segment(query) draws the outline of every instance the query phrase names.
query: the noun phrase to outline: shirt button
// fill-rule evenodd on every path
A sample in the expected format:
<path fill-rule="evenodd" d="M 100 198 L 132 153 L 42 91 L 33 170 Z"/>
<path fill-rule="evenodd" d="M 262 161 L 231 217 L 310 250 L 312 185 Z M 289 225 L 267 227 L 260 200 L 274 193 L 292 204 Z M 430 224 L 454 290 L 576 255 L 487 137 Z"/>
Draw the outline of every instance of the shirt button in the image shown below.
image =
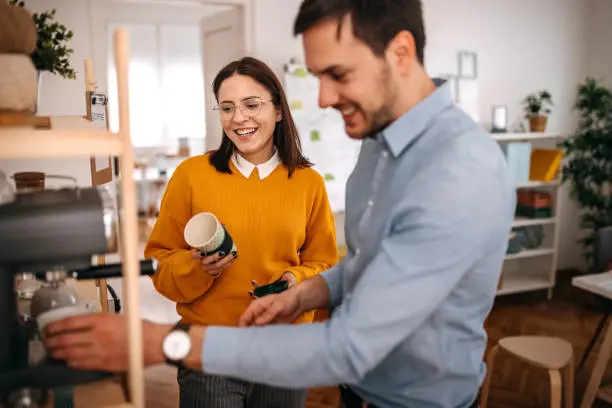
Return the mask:
<path fill-rule="evenodd" d="M 374 205 L 374 201 L 370 199 L 367 204 L 370 208 L 371 207 Z"/>
<path fill-rule="evenodd" d="M 355 252 L 356 252 L 356 255 L 359 255 L 360 253 L 360 248 L 357 248 Z"/>
<path fill-rule="evenodd" d="M 381 153 L 383 158 L 387 158 L 388 156 L 388 152 L 386 151 L 384 151 Z"/>

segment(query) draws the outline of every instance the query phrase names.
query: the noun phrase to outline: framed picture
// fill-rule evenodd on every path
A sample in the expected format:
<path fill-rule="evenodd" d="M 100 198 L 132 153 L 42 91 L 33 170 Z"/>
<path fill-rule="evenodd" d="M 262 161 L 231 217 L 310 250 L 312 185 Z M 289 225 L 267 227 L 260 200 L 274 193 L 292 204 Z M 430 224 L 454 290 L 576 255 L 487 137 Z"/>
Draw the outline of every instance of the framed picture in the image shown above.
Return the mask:
<path fill-rule="evenodd" d="M 492 133 L 506 133 L 508 125 L 508 113 L 507 106 L 503 105 L 497 105 L 493 107 L 492 114 Z"/>
<path fill-rule="evenodd" d="M 458 74 L 460 78 L 474 79 L 477 78 L 477 55 L 475 52 L 467 51 L 462 51 L 458 53 L 458 66 L 459 72 Z"/>

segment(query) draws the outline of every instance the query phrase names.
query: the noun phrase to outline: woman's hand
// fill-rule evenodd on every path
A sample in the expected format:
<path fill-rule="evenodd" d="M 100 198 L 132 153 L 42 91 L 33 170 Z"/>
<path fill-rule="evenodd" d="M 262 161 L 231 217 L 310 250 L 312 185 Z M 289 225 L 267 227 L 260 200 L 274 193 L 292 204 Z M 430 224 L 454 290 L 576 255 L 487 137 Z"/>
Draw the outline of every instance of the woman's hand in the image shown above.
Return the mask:
<path fill-rule="evenodd" d="M 280 280 L 288 282 L 288 288 L 290 288 L 296 285 L 297 283 L 297 279 L 293 273 L 289 272 L 285 272 L 281 277 Z"/>
<path fill-rule="evenodd" d="M 192 259 L 199 260 L 201 266 L 203 270 L 211 276 L 216 277 L 220 276 L 233 262 L 237 258 L 237 253 L 233 252 L 229 254 L 225 255 L 222 251 L 209 256 L 203 256 L 198 250 L 194 250 L 191 254 Z"/>
<path fill-rule="evenodd" d="M 280 281 L 284 281 L 288 282 L 288 289 L 296 285 L 297 283 L 297 279 L 293 273 L 289 272 L 285 272 L 279 279 Z M 253 290 L 259 287 L 260 285 L 254 280 L 252 280 L 251 283 L 253 287 Z M 249 293 L 252 297 L 256 298 L 255 294 L 254 296 L 254 291 L 250 291 Z"/>

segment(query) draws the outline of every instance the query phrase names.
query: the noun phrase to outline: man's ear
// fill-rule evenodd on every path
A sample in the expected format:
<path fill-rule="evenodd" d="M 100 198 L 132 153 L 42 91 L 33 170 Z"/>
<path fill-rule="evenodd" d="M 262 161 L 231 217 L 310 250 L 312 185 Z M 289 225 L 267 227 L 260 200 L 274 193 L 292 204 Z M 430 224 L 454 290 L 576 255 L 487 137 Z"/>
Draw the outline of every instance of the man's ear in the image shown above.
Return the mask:
<path fill-rule="evenodd" d="M 413 35 L 408 31 L 403 30 L 399 32 L 388 44 L 386 52 L 388 60 L 395 66 L 398 73 L 408 75 L 411 73 L 417 56 L 415 42 Z"/>

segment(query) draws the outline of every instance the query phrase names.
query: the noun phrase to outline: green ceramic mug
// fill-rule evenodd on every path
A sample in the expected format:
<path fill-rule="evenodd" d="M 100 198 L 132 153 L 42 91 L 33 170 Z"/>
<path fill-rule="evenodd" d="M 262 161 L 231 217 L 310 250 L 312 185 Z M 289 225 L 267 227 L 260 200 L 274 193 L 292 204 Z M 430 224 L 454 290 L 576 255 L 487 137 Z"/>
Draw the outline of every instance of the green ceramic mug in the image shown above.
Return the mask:
<path fill-rule="evenodd" d="M 205 256 L 209 256 L 217 253 L 222 252 L 226 255 L 237 250 L 235 243 L 228 232 L 215 215 L 209 212 L 203 212 L 193 216 L 186 225 L 184 231 L 184 238 L 188 245 L 198 250 Z"/>

